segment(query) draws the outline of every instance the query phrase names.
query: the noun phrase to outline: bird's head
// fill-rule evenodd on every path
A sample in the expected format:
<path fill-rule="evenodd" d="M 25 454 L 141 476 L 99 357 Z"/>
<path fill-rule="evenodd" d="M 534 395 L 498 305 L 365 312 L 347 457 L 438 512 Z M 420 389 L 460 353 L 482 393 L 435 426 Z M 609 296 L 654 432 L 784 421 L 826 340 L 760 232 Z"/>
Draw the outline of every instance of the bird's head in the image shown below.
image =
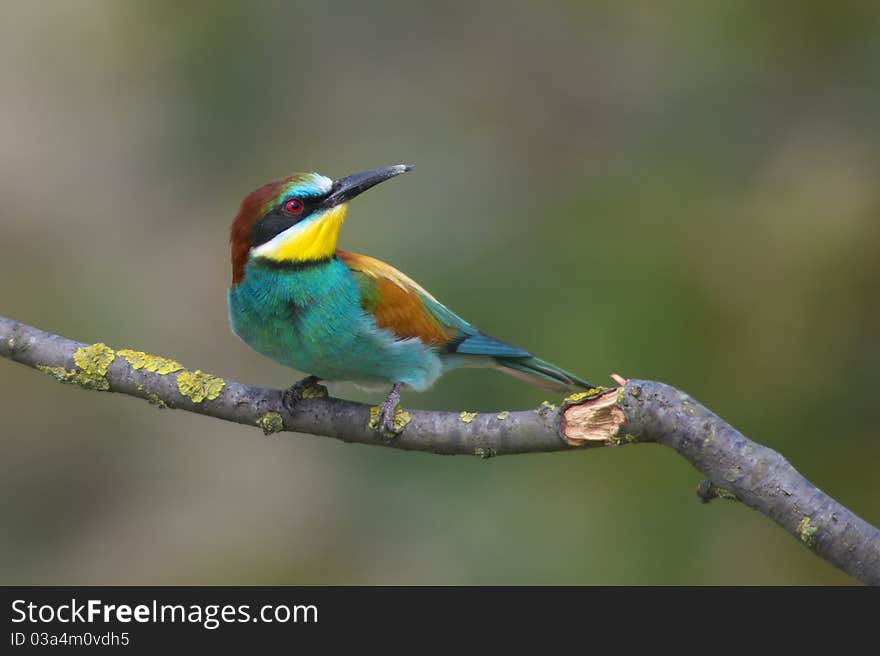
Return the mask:
<path fill-rule="evenodd" d="M 249 258 L 260 258 L 280 263 L 302 263 L 325 260 L 333 256 L 336 249 L 339 230 L 347 211 L 348 201 L 379 183 L 412 169 L 410 165 L 396 165 L 383 168 L 371 170 L 334 180 L 316 173 L 304 173 L 294 174 L 265 184 L 245 197 L 232 224 L 230 237 L 232 254 L 233 286 L 244 278 L 245 266 Z"/>

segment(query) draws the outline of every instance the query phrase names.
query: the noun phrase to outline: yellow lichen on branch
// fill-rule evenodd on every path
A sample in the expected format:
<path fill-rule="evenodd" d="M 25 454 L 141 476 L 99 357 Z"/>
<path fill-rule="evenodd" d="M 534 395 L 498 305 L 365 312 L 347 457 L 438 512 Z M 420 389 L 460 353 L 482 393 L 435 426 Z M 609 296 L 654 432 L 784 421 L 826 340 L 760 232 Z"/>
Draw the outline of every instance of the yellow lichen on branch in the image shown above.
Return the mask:
<path fill-rule="evenodd" d="M 205 400 L 214 400 L 218 398 L 225 385 L 224 379 L 212 375 L 198 370 L 194 372 L 184 371 L 178 374 L 177 379 L 177 385 L 180 393 L 195 403 L 200 403 Z"/>
<path fill-rule="evenodd" d="M 80 347 L 74 351 L 73 358 L 75 363 L 83 373 L 96 378 L 105 376 L 110 365 L 116 357 L 113 349 L 102 343 L 98 343 L 85 347 Z"/>
<path fill-rule="evenodd" d="M 812 547 L 815 535 L 818 531 L 818 527 L 811 524 L 811 518 L 808 516 L 803 516 L 796 528 L 797 533 L 801 539 L 808 547 Z"/>
<path fill-rule="evenodd" d="M 395 410 L 393 425 L 395 431 L 400 432 L 412 421 L 412 415 L 402 408 L 398 406 Z M 370 429 L 378 431 L 378 420 L 380 409 L 377 405 L 370 408 L 370 421 L 368 425 Z M 382 435 L 390 439 L 396 436 L 395 433 L 390 433 L 386 431 Z"/>
<path fill-rule="evenodd" d="M 108 391 L 110 386 L 106 376 L 109 367 L 115 359 L 115 352 L 103 342 L 90 345 L 77 348 L 73 354 L 73 359 L 76 366 L 72 369 L 68 370 L 60 366 L 37 365 L 37 369 L 51 376 L 60 382 L 79 385 L 85 389 L 100 391 Z"/>
<path fill-rule="evenodd" d="M 117 352 L 118 355 L 123 357 L 133 369 L 138 370 L 142 369 L 148 372 L 165 375 L 185 369 L 183 365 L 173 360 L 159 356 L 148 354 L 144 352 L 130 349 L 122 349 Z"/>
<path fill-rule="evenodd" d="M 317 383 L 315 383 L 305 387 L 302 391 L 302 399 L 313 399 L 328 398 L 329 394 L 326 387 Z"/>
<path fill-rule="evenodd" d="M 282 415 L 278 412 L 270 411 L 260 417 L 256 420 L 256 424 L 263 430 L 264 435 L 268 435 L 282 431 L 284 428 L 284 423 Z"/>

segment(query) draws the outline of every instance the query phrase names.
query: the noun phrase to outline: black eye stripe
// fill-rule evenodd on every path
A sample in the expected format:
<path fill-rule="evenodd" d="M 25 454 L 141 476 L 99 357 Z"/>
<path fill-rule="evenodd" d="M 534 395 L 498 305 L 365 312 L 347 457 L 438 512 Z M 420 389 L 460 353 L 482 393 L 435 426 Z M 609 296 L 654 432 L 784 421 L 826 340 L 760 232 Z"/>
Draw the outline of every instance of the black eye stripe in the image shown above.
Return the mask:
<path fill-rule="evenodd" d="M 313 196 L 307 195 L 293 197 L 303 203 L 303 209 L 298 213 L 289 212 L 285 209 L 290 196 L 276 206 L 254 224 L 249 234 L 249 242 L 252 249 L 269 241 L 285 230 L 308 218 L 314 211 L 320 208 L 331 192 Z"/>
<path fill-rule="evenodd" d="M 314 208 L 312 203 L 304 201 L 304 209 L 298 214 L 290 214 L 283 209 L 283 204 L 269 212 L 254 224 L 249 234 L 249 241 L 252 248 L 266 243 L 282 232 L 305 219 L 311 214 Z"/>

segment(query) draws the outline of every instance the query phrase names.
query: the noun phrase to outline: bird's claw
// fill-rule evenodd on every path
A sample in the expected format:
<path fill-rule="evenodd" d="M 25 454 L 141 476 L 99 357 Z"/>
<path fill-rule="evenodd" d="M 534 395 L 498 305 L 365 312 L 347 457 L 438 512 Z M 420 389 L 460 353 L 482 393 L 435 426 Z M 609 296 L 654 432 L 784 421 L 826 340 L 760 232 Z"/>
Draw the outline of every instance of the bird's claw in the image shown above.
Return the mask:
<path fill-rule="evenodd" d="M 375 416 L 369 425 L 381 435 L 390 439 L 400 435 L 408 422 L 406 418 L 399 416 L 401 414 L 399 410 L 400 388 L 400 384 L 395 384 L 386 399 L 377 407 Z"/>
<path fill-rule="evenodd" d="M 402 433 L 402 428 L 397 428 L 395 420 L 398 405 L 396 401 L 392 405 L 388 404 L 387 400 L 380 405 L 374 424 L 376 429 L 380 434 L 392 437 Z"/>
<path fill-rule="evenodd" d="M 308 376 L 286 389 L 282 394 L 282 404 L 289 414 L 293 414 L 300 402 L 307 398 L 320 398 L 328 396 L 327 388 L 319 384 L 320 379 L 315 376 Z"/>

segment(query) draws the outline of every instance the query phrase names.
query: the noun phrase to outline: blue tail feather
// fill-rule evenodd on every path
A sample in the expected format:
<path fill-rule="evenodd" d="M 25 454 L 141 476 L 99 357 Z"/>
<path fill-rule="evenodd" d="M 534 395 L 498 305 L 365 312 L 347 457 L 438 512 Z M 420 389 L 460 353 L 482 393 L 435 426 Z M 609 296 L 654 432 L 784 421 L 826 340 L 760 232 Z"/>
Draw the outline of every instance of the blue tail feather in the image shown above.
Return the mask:
<path fill-rule="evenodd" d="M 500 357 L 527 358 L 531 357 L 531 353 L 520 348 L 503 342 L 484 334 L 480 333 L 475 335 L 469 336 L 455 345 L 453 352 L 464 355 L 470 355 Z"/>
<path fill-rule="evenodd" d="M 535 357 L 521 358 L 513 358 L 497 357 L 495 360 L 500 370 L 513 376 L 552 391 L 561 392 L 579 388 L 590 389 L 594 387 L 591 383 L 547 362 Z"/>

